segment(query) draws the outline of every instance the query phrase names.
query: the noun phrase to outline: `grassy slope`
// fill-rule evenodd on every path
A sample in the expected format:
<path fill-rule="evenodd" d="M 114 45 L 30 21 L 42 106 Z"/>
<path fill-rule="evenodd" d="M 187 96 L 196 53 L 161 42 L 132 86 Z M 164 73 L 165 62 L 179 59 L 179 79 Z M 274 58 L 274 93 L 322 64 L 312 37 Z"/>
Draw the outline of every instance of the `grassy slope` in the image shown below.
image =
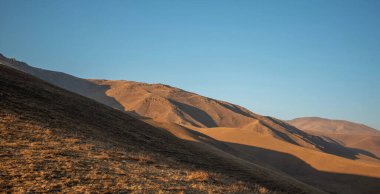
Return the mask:
<path fill-rule="evenodd" d="M 198 192 L 263 192 L 318 193 L 316 189 L 258 166 L 249 164 L 209 152 L 183 140 L 179 140 L 168 132 L 162 129 L 155 128 L 120 111 L 108 107 L 86 98 L 61 89 L 30 76 L 7 67 L 0 66 L 0 155 L 2 162 L 0 166 L 1 177 L 0 182 L 0 191 L 67 191 L 65 192 L 96 190 L 100 192 L 134 191 L 138 192 L 157 191 L 171 192 L 183 190 Z"/>

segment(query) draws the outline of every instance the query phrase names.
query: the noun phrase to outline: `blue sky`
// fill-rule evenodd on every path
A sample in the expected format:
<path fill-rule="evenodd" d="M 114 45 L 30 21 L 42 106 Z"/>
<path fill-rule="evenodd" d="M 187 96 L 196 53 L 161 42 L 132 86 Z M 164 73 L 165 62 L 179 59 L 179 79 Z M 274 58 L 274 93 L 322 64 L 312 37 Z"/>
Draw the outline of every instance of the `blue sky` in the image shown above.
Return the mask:
<path fill-rule="evenodd" d="M 314 116 L 355 121 L 380 129 L 380 1 L 356 0 L 339 0 L 239 1 L 206 0 L 174 1 L 129 1 L 37 0 L 30 1 L 0 0 L 0 52 L 9 57 L 15 57 L 37 67 L 64 72 L 85 78 L 98 78 L 131 80 L 152 83 L 164 83 L 206 96 L 227 101 L 241 105 L 257 113 L 285 119 L 306 116 Z"/>

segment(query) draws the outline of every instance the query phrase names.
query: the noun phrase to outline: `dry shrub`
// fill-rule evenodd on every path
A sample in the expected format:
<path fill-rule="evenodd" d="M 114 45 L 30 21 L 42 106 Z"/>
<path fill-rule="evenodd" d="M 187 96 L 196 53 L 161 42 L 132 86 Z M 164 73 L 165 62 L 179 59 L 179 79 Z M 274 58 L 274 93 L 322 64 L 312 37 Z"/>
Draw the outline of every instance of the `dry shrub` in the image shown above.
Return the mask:
<path fill-rule="evenodd" d="M 106 160 L 111 158 L 107 153 L 101 152 L 97 155 L 93 156 L 95 158 L 103 160 Z"/>
<path fill-rule="evenodd" d="M 65 142 L 70 143 L 75 143 L 80 142 L 80 140 L 76 138 L 67 138 L 62 140 Z"/>
<path fill-rule="evenodd" d="M 154 159 L 150 156 L 146 154 L 140 153 L 136 154 L 130 156 L 131 159 L 139 162 L 140 163 L 145 163 L 150 164 L 154 163 Z"/>
<path fill-rule="evenodd" d="M 258 192 L 261 194 L 266 194 L 270 192 L 267 188 L 260 186 L 258 186 Z"/>
<path fill-rule="evenodd" d="M 201 171 L 192 171 L 188 173 L 187 177 L 186 177 L 188 181 L 205 181 L 209 179 L 209 174 L 207 172 Z"/>

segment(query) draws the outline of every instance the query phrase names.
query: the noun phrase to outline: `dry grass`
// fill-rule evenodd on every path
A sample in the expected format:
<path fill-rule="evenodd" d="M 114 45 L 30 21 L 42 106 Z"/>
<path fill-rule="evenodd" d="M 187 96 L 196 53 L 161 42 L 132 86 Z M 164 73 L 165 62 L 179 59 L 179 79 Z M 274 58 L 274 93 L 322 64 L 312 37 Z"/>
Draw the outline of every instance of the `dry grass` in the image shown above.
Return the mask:
<path fill-rule="evenodd" d="M 1 177 L 0 182 L 0 190 L 4 192 L 65 192 L 69 193 L 76 192 L 89 192 L 93 191 L 104 192 L 132 192 L 142 193 L 149 192 L 168 193 L 186 191 L 186 193 L 267 193 L 257 186 L 252 187 L 245 183 L 221 174 L 203 171 L 196 168 L 191 169 L 173 160 L 168 160 L 157 155 L 141 152 L 123 151 L 104 145 L 99 145 L 99 142 L 86 141 L 77 137 L 66 137 L 66 135 L 53 133 L 53 130 L 29 122 L 25 123 L 14 115 L 1 115 L 0 130 L 1 157 L 2 162 L 0 166 Z"/>
<path fill-rule="evenodd" d="M 188 181 L 197 181 L 201 182 L 206 181 L 210 178 L 208 173 L 203 171 L 192 171 L 194 172 L 190 172 L 187 176 L 188 177 L 186 177 Z"/>

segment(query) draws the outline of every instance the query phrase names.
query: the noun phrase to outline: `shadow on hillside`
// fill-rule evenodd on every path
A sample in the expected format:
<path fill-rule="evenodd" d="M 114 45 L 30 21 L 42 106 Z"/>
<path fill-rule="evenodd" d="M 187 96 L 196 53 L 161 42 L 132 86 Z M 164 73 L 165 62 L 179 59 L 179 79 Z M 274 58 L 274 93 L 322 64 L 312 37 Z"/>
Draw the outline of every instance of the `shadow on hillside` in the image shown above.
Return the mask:
<path fill-rule="evenodd" d="M 203 124 L 207 127 L 217 127 L 217 125 L 211 116 L 210 116 L 204 111 L 196 107 L 185 104 L 174 100 L 168 99 L 169 101 L 175 105 L 181 110 L 186 113 L 190 116 L 195 120 Z M 201 126 L 196 126 L 199 127 L 203 127 Z M 197 125 L 196 123 L 195 125 Z"/>
<path fill-rule="evenodd" d="M 350 159 L 355 160 L 355 159 L 359 159 L 358 155 L 360 154 L 377 159 L 380 159 L 379 157 L 372 153 L 371 152 L 359 149 L 351 148 L 343 146 L 341 143 L 335 141 L 330 138 L 323 137 L 323 138 L 319 136 L 309 134 L 285 122 L 275 119 L 271 117 L 265 117 L 268 119 L 278 125 L 279 125 L 290 132 L 291 133 L 295 134 L 302 138 L 303 140 L 312 144 L 324 152 L 330 154 Z M 281 137 L 288 136 L 285 134 L 278 134 L 274 128 L 273 130 L 274 132 Z M 293 141 L 287 141 L 289 142 L 298 145 L 297 143 L 293 143 Z M 285 139 L 285 140 L 289 139 L 289 137 Z M 268 126 L 266 126 L 270 128 L 272 127 Z"/>
<path fill-rule="evenodd" d="M 314 168 L 299 158 L 289 154 L 271 150 L 258 147 L 226 142 L 222 142 L 235 149 L 243 151 L 244 155 L 231 153 L 230 154 L 265 167 L 268 168 L 283 172 L 304 182 L 332 193 L 378 193 L 380 190 L 380 178 L 369 177 L 365 176 L 320 171 Z M 326 161 L 327 164 L 332 161 Z"/>
<path fill-rule="evenodd" d="M 289 154 L 266 149 L 257 147 L 225 142 L 223 142 L 230 146 L 237 149 L 246 151 L 246 156 L 239 156 L 249 161 L 253 161 L 263 166 L 281 171 L 309 184 L 322 188 L 329 192 L 338 191 L 341 193 L 376 193 L 380 191 L 380 179 L 369 177 L 356 175 L 335 173 L 320 171 L 314 168 L 301 159 Z M 327 164 L 335 161 L 325 161 Z"/>
<path fill-rule="evenodd" d="M 245 116 L 248 117 L 256 119 L 256 118 L 251 115 L 250 114 L 243 111 L 238 107 L 236 106 L 238 105 L 224 103 L 217 100 L 215 100 L 215 102 L 227 109 L 229 109 L 231 111 L 235 112 L 236 114 L 240 114 Z"/>
<path fill-rule="evenodd" d="M 102 103 L 119 110 L 125 110 L 125 108 L 113 97 L 107 95 L 106 93 L 111 87 L 108 85 L 98 85 L 90 82 L 86 80 L 82 79 L 83 84 L 83 88 L 74 88 L 75 92 Z M 77 79 L 81 79 L 82 78 L 79 78 Z"/>
<path fill-rule="evenodd" d="M 366 156 L 374 158 L 380 160 L 380 157 L 379 157 L 372 153 L 368 151 L 356 148 L 349 148 L 351 147 L 347 148 L 358 154 L 366 155 Z"/>
<path fill-rule="evenodd" d="M 200 162 L 197 166 L 201 166 L 206 170 L 232 175 L 241 174 L 238 176 L 245 176 L 237 169 L 242 168 L 243 171 L 250 171 L 249 163 L 257 164 L 263 167 L 283 173 L 315 187 L 331 193 L 344 193 L 353 194 L 357 193 L 376 194 L 380 189 L 380 178 L 349 174 L 337 173 L 322 171 L 316 169 L 301 159 L 290 154 L 253 146 L 249 146 L 241 144 L 226 142 L 216 140 L 211 137 L 190 129 L 186 129 L 192 134 L 198 137 L 201 142 L 188 141 L 176 138 L 186 143 L 192 144 L 201 149 L 202 153 L 211 151 L 204 147 L 204 143 L 212 146 L 235 157 L 242 159 L 247 162 L 234 169 L 224 160 L 212 158 L 218 154 L 207 154 L 200 160 L 194 161 L 192 156 L 180 155 L 176 155 L 181 162 L 196 164 L 193 162 Z M 264 185 L 276 187 L 273 182 L 265 182 Z M 327 163 L 331 163 L 333 161 L 324 161 Z M 252 171 L 253 174 L 258 173 L 257 171 Z M 287 191 L 285 192 L 292 193 L 291 191 Z"/>
<path fill-rule="evenodd" d="M 41 69 L 30 66 L 26 63 L 8 58 L 0 54 L 0 61 L 3 61 L 5 66 L 8 66 L 36 77 L 56 86 L 63 88 L 67 90 L 81 95 L 92 99 L 105 104 L 115 109 L 124 110 L 124 107 L 117 101 L 112 97 L 109 96 L 105 93 L 110 89 L 110 85 L 98 85 L 88 80 L 80 78 L 64 73 L 60 72 Z"/>

